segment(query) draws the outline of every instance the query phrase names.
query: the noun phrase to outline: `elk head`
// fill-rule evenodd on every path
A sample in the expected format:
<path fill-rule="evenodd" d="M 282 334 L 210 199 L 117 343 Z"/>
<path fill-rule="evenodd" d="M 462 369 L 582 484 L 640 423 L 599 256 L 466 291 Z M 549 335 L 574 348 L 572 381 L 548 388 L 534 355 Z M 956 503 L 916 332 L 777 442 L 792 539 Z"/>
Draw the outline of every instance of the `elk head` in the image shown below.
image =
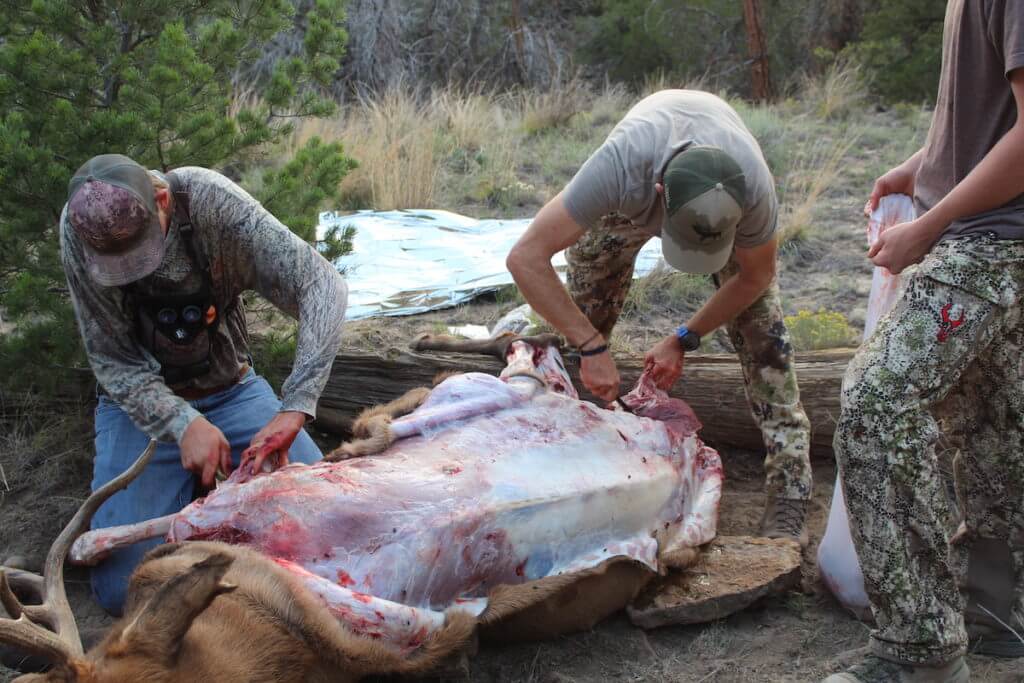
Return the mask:
<path fill-rule="evenodd" d="M 47 555 L 43 577 L 0 569 L 0 601 L 11 618 L 0 618 L 0 641 L 29 654 L 36 655 L 52 663 L 52 669 L 46 673 L 25 675 L 16 679 L 19 683 L 84 683 L 110 681 L 158 680 L 160 670 L 172 667 L 182 641 L 192 622 L 220 594 L 235 589 L 221 581 L 233 559 L 225 555 L 214 555 L 196 564 L 158 589 L 145 605 L 133 611 L 129 619 L 122 620 L 92 652 L 85 654 L 63 583 L 64 560 L 73 541 L 88 527 L 94 513 L 111 495 L 127 486 L 148 465 L 157 444 L 153 441 L 128 470 L 89 496 L 54 542 Z M 41 604 L 22 604 L 11 585 L 42 598 Z"/>

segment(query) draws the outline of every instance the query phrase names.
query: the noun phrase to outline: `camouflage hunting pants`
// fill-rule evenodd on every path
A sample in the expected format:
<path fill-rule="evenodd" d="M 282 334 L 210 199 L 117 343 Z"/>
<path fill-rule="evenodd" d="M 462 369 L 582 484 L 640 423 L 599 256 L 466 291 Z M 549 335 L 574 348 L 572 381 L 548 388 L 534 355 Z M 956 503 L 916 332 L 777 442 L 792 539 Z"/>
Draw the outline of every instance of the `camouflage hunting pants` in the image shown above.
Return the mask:
<path fill-rule="evenodd" d="M 809 459 L 810 423 L 800 403 L 798 385 L 793 366 L 793 352 L 783 320 L 778 285 L 775 281 L 760 298 L 728 324 L 729 337 L 740 358 L 751 415 L 762 433 L 766 449 L 766 492 L 773 496 L 805 500 L 810 498 L 812 477 Z M 619 316 L 631 283 L 635 261 L 640 249 L 652 237 L 624 219 L 608 216 L 600 227 L 586 232 L 577 243 L 565 251 L 568 264 L 567 284 L 570 295 L 592 324 L 607 338 Z M 738 265 L 731 259 L 721 271 L 712 277 L 718 287 L 738 271 Z"/>
<path fill-rule="evenodd" d="M 974 539 L 1000 539 L 1009 546 L 1016 589 L 1011 597 L 1013 619 L 1024 619 L 1024 401 L 1024 320 L 1022 316 L 1024 285 L 1024 241 L 999 241 L 986 236 L 940 242 L 908 282 L 906 293 L 852 360 L 843 382 L 842 408 L 834 439 L 852 532 L 878 628 L 872 634 L 872 649 L 884 658 L 924 664 L 948 661 L 966 651 L 962 596 L 957 587 Z M 963 408 L 966 434 L 953 464 L 960 515 L 953 517 L 935 444 L 940 434 L 935 414 L 941 403 Z"/>

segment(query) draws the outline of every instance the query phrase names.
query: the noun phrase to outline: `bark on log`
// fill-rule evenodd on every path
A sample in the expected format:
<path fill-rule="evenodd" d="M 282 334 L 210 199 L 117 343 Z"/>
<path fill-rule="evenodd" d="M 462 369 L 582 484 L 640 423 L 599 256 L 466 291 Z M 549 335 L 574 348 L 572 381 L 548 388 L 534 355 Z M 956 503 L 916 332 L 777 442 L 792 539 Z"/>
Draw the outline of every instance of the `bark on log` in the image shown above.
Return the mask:
<path fill-rule="evenodd" d="M 327 431 L 347 435 L 354 417 L 364 408 L 387 402 L 416 387 L 430 386 L 435 375 L 444 371 L 499 373 L 505 365 L 493 358 L 453 353 L 417 353 L 396 348 L 383 353 L 345 351 L 336 357 L 329 380 L 319 402 L 316 426 Z M 707 442 L 758 450 L 763 448 L 762 438 L 752 419 L 746 399 L 741 369 L 735 354 L 688 356 L 683 378 L 670 393 L 687 401 L 704 424 L 701 434 Z M 849 349 L 798 353 L 796 367 L 803 405 L 812 423 L 812 456 L 831 457 L 834 426 L 839 410 L 840 385 L 846 365 L 854 352 Z M 616 356 L 624 388 L 633 387 L 643 369 L 642 357 Z M 577 364 L 570 362 L 569 369 L 575 384 L 580 389 Z M 583 398 L 594 399 L 584 392 Z"/>

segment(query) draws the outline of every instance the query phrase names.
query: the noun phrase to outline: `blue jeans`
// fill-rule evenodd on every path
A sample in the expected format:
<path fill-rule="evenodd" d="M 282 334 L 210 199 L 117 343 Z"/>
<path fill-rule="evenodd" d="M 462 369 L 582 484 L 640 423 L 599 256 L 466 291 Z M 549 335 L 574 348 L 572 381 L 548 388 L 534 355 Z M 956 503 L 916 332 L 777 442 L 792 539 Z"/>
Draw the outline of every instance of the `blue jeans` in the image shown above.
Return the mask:
<path fill-rule="evenodd" d="M 126 489 L 114 495 L 100 507 L 92 521 L 93 529 L 139 522 L 177 512 L 194 500 L 199 482 L 194 474 L 182 468 L 178 444 L 161 442 L 148 466 Z M 221 392 L 189 403 L 224 434 L 231 446 L 234 465 L 238 466 L 242 451 L 248 447 L 253 436 L 279 412 L 281 404 L 268 383 L 250 369 L 237 384 Z M 95 447 L 94 474 L 91 488 L 95 490 L 127 469 L 145 448 L 150 440 L 112 399 L 101 396 L 95 412 Z M 120 615 L 125 600 L 129 577 L 147 551 L 161 543 L 164 539 L 150 539 L 116 551 L 90 572 L 94 595 L 103 608 L 114 615 Z M 304 430 L 299 433 L 289 451 L 289 461 L 310 464 L 321 460 L 323 454 Z"/>

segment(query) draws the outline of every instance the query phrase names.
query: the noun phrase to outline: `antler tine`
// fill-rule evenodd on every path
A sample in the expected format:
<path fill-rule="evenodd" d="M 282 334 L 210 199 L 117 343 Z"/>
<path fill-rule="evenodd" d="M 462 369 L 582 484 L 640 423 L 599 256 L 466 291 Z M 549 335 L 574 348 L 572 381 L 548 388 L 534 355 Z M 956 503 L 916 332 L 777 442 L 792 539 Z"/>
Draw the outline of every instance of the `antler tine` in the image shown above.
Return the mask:
<path fill-rule="evenodd" d="M 5 568 L 0 568 L 0 603 L 11 618 L 16 619 L 20 617 L 23 611 L 22 605 L 20 601 L 14 594 L 10 586 Z"/>
<path fill-rule="evenodd" d="M 53 632 L 31 621 L 25 614 L 16 619 L 0 618 L 0 642 L 12 645 L 20 651 L 40 656 L 57 664 L 67 663 L 76 656 L 68 642 Z"/>
<path fill-rule="evenodd" d="M 31 606 L 23 606 L 23 612 L 35 621 L 44 621 L 52 628 L 56 635 L 68 648 L 72 656 L 82 656 L 83 650 L 74 616 L 67 598 L 63 580 L 64 560 L 74 540 L 86 530 L 97 509 L 115 493 L 123 489 L 140 474 L 152 457 L 157 445 L 156 440 L 151 440 L 147 447 L 127 470 L 91 494 L 81 506 L 53 543 L 47 556 L 44 568 L 44 604 L 36 609 Z M 27 620 L 22 616 L 13 626 Z M 7 636 L 0 630 L 0 640 Z"/>
<path fill-rule="evenodd" d="M 24 591 L 42 600 L 43 599 L 44 581 L 42 576 L 34 573 L 12 567 L 0 566 L 0 570 L 3 570 L 6 574 L 10 587 L 15 590 Z"/>

